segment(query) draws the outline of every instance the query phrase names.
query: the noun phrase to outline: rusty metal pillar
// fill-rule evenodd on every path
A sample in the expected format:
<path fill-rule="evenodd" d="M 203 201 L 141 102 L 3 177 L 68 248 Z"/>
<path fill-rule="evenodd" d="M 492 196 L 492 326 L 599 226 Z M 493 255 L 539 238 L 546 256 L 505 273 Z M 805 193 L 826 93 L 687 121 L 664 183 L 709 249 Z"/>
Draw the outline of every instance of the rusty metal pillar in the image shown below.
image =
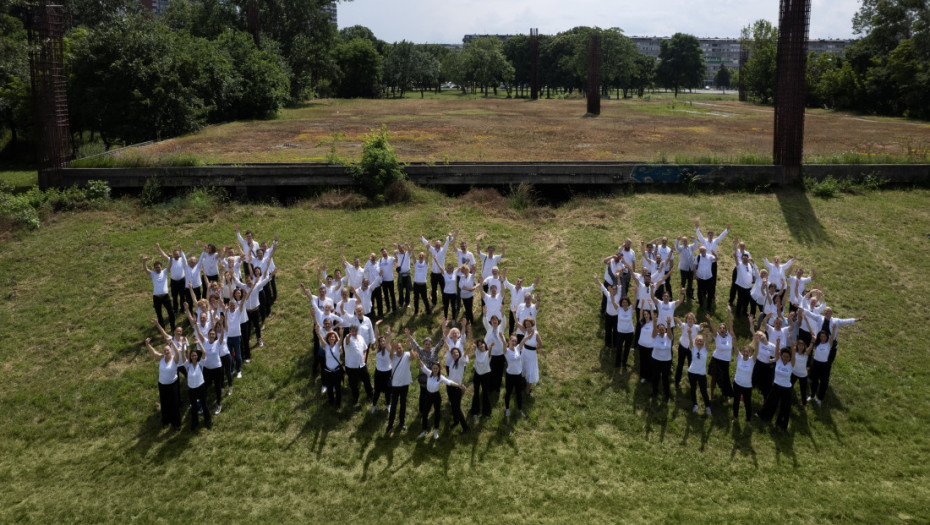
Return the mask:
<path fill-rule="evenodd" d="M 590 36 L 588 44 L 587 55 L 587 113 L 593 115 L 600 115 L 600 109 L 601 69 L 601 40 L 599 35 L 594 34 Z"/>
<path fill-rule="evenodd" d="M 30 47 L 30 59 L 31 83 L 33 92 L 35 117 L 37 129 L 36 143 L 37 162 L 40 170 L 57 170 L 67 166 L 71 154 L 68 107 L 63 56 L 63 34 L 64 28 L 63 7 L 45 0 L 31 10 L 29 15 L 28 36 Z"/>
<path fill-rule="evenodd" d="M 745 42 L 741 39 L 740 44 L 738 78 L 738 100 L 744 102 L 748 100 L 748 93 L 744 74 L 745 72 L 745 67 L 748 61 L 749 51 L 748 47 Z"/>
<path fill-rule="evenodd" d="M 530 68 L 530 80 L 531 100 L 538 100 L 539 96 L 539 33 L 538 28 L 531 28 L 529 42 Z"/>
<path fill-rule="evenodd" d="M 804 125 L 804 109 L 806 90 L 806 76 L 807 46 L 810 12 L 810 0 L 780 0 L 779 31 L 776 64 L 776 76 L 773 159 L 775 164 L 784 166 L 785 182 L 789 183 L 800 178 L 803 153 Z"/>

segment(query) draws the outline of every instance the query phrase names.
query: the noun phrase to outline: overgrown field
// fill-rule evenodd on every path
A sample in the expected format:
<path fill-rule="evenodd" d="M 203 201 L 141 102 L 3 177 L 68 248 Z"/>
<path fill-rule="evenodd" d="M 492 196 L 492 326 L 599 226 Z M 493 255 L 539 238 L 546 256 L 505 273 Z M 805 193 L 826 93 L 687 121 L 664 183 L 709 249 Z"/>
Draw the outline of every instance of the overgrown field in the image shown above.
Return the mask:
<path fill-rule="evenodd" d="M 134 157 L 164 157 L 169 164 L 180 158 L 196 158 L 200 162 L 324 162 L 335 156 L 358 160 L 363 134 L 385 123 L 391 132 L 391 141 L 404 162 L 492 161 L 509 160 L 544 161 L 583 160 L 700 163 L 771 163 L 773 119 L 773 108 L 737 102 L 734 95 L 682 94 L 677 100 L 669 94 L 654 94 L 645 99 L 604 100 L 599 118 L 585 118 L 585 100 L 574 99 L 529 101 L 497 98 L 481 99 L 449 92 L 426 99 L 412 98 L 393 100 L 318 100 L 299 108 L 282 110 L 277 120 L 236 122 L 211 126 L 200 132 L 125 153 L 129 165 L 152 162 Z M 804 150 L 807 162 L 930 162 L 930 124 L 820 110 L 807 110 Z"/>
<path fill-rule="evenodd" d="M 129 205 L 55 216 L 35 231 L 6 234 L 0 265 L 4 285 L 0 301 L 0 484 L 0 522 L 297 522 L 301 523 L 702 522 L 930 522 L 930 365 L 925 357 L 930 287 L 925 275 L 930 228 L 930 191 L 893 190 L 821 201 L 796 192 L 686 196 L 647 194 L 574 199 L 557 208 L 539 207 L 517 214 L 494 192 L 476 191 L 457 199 L 417 189 L 414 203 L 353 211 L 321 209 L 312 202 L 290 208 L 229 204 L 200 208 L 165 205 L 147 210 Z M 491 418 L 462 437 L 444 427 L 440 440 L 417 441 L 416 386 L 410 391 L 407 433 L 384 438 L 385 413 L 345 407 L 335 414 L 323 403 L 318 382 L 309 378 L 310 310 L 298 289 L 324 263 L 336 268 L 340 245 L 352 256 L 401 240 L 416 241 L 420 231 L 432 238 L 457 227 L 469 245 L 506 242 L 509 276 L 542 277 L 540 331 L 547 344 L 540 354 L 542 379 L 525 420 L 506 421 L 500 402 Z M 825 407 L 793 412 L 787 434 L 763 425 L 730 424 L 730 411 L 714 403 L 712 417 L 691 414 L 686 386 L 671 405 L 655 404 L 635 373 L 613 375 L 613 355 L 601 350 L 598 310 L 600 295 L 591 275 L 603 273 L 600 260 L 628 236 L 635 240 L 692 233 L 693 219 L 718 231 L 728 222 L 755 255 L 795 255 L 806 268 L 816 267 L 819 285 L 840 317 L 868 314 L 868 320 L 841 331 L 840 352 Z M 140 255 L 156 256 L 155 244 L 234 243 L 234 222 L 253 230 L 260 241 L 279 235 L 279 301 L 265 327 L 265 348 L 257 349 L 211 430 L 163 432 L 157 410 L 157 364 L 141 344 L 152 330 L 151 282 L 141 270 Z M 412 320 L 410 310 L 385 320 L 397 332 L 408 326 L 420 337 L 437 334 L 439 317 Z M 721 263 L 717 317 L 723 312 L 731 262 Z M 746 341 L 746 323 L 736 323 L 740 340 Z"/>

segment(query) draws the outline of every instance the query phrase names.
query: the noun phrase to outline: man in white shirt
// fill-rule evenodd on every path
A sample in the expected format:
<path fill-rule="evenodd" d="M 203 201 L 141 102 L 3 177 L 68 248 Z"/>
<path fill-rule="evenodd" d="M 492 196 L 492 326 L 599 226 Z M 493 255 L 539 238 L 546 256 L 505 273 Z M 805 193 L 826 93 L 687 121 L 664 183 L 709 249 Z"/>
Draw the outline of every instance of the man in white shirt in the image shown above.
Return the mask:
<path fill-rule="evenodd" d="M 464 241 L 460 241 L 459 249 L 455 249 L 456 259 L 456 268 L 460 269 L 463 265 L 468 267 L 473 274 L 476 270 L 476 260 L 474 254 L 467 250 L 467 246 Z M 460 278 L 457 278 L 456 286 L 457 290 L 456 299 L 457 311 L 462 311 L 462 300 L 460 284 Z"/>
<path fill-rule="evenodd" d="M 414 264 L 413 281 L 414 309 L 414 316 L 418 315 L 419 311 L 419 302 L 422 297 L 423 304 L 427 313 L 431 313 L 431 307 L 427 295 L 426 275 L 427 275 L 430 263 L 426 259 L 426 254 L 422 251 L 417 255 L 417 260 Z"/>
<path fill-rule="evenodd" d="M 506 278 L 506 268 L 504 271 L 504 286 L 510 291 L 510 301 L 508 333 L 508 337 L 513 334 L 515 326 L 515 319 L 514 315 L 519 305 L 523 304 L 526 296 L 531 294 L 540 281 L 540 277 L 536 278 L 533 284 L 527 287 L 523 287 L 523 278 L 517 278 L 516 284 L 511 284 Z"/>
<path fill-rule="evenodd" d="M 713 231 L 708 231 L 708 235 L 705 239 L 700 230 L 699 223 L 696 219 L 695 226 L 696 236 L 701 245 L 707 248 L 707 250 L 715 259 L 712 265 L 712 275 L 715 294 L 715 290 L 717 277 L 717 266 L 716 259 L 718 256 L 718 244 L 728 235 L 731 226 L 728 223 L 725 230 L 716 238 Z"/>
<path fill-rule="evenodd" d="M 383 306 L 381 288 L 381 280 L 376 281 L 376 277 L 381 277 L 381 272 L 379 263 L 375 253 L 371 252 L 365 265 L 365 276 L 368 280 L 371 291 L 371 303 L 377 307 L 377 316 L 383 319 Z M 369 308 L 368 312 L 372 311 Z"/>
<path fill-rule="evenodd" d="M 340 246 L 340 256 L 343 262 L 346 273 L 347 285 L 352 288 L 352 293 L 360 287 L 365 276 L 365 269 L 361 265 L 359 257 L 355 256 L 352 265 L 348 262 L 344 255 L 344 249 Z"/>
<path fill-rule="evenodd" d="M 733 283 L 737 293 L 736 315 L 745 317 L 748 313 L 749 305 L 751 299 L 750 295 L 757 270 L 751 262 L 748 252 L 744 252 L 740 255 L 738 251 L 735 258 L 735 265 Z"/>
<path fill-rule="evenodd" d="M 605 264 L 604 279 L 604 285 L 607 289 L 611 286 L 621 286 L 621 298 L 626 296 L 629 283 L 629 274 L 626 270 L 626 266 L 623 264 L 624 260 L 622 253 L 622 245 L 618 250 L 616 254 L 604 258 L 603 263 Z M 602 317 L 606 315 L 607 297 L 602 296 L 601 313 Z M 617 276 L 620 273 L 619 282 Z M 627 284 L 622 285 L 623 281 Z"/>
<path fill-rule="evenodd" d="M 432 300 L 432 304 L 436 305 L 437 299 L 437 289 L 441 289 L 444 284 L 443 272 L 447 250 L 450 242 L 454 245 L 454 241 L 458 231 L 448 233 L 444 244 L 437 238 L 431 246 L 429 242 L 421 232 L 421 241 L 428 249 L 428 260 L 430 263 L 430 284 Z"/>
<path fill-rule="evenodd" d="M 716 262 L 716 258 L 712 253 L 708 253 L 707 247 L 702 245 L 699 250 L 699 254 L 696 258 L 695 263 L 695 271 L 698 287 L 697 293 L 699 306 L 703 307 L 708 310 L 712 309 L 715 303 L 715 283 L 713 273 L 713 266 Z"/>
<path fill-rule="evenodd" d="M 795 275 L 788 278 L 789 299 L 790 301 L 789 308 L 789 312 L 793 312 L 798 310 L 798 306 L 802 301 L 805 291 L 806 286 L 815 278 L 816 271 L 812 269 L 811 277 L 804 277 L 804 271 L 802 267 L 798 267 L 795 273 Z"/>
<path fill-rule="evenodd" d="M 668 243 L 668 238 L 664 236 L 656 239 L 650 242 L 656 246 L 654 250 L 657 260 L 664 261 L 665 265 L 661 271 L 664 273 L 673 269 L 674 253 L 673 248 Z M 664 284 L 666 292 L 672 295 L 671 279 L 669 277 Z"/>
<path fill-rule="evenodd" d="M 693 280 L 694 276 L 694 252 L 698 245 L 686 236 L 682 236 L 676 239 L 675 247 L 679 256 L 679 262 L 678 266 L 680 273 L 681 283 L 681 287 L 685 287 L 688 300 L 694 300 Z"/>
<path fill-rule="evenodd" d="M 402 243 L 393 245 L 398 275 L 398 283 L 399 305 L 402 309 L 410 307 L 410 296 L 412 287 L 411 270 L 412 245 Z"/>
<path fill-rule="evenodd" d="M 386 312 L 396 311 L 397 305 L 394 284 L 394 273 L 396 266 L 396 258 L 389 255 L 386 248 L 381 248 L 381 257 L 378 261 L 382 283 L 380 287 L 381 292 L 379 295 L 383 297 Z"/>
<path fill-rule="evenodd" d="M 376 289 L 377 291 L 376 285 L 380 283 L 380 275 L 376 279 L 375 283 L 370 283 L 367 277 L 362 280 L 362 286 L 355 291 L 359 303 L 362 308 L 365 315 L 371 315 L 372 309 L 372 298 Z"/>
<path fill-rule="evenodd" d="M 354 404 L 358 404 L 360 395 L 358 384 L 360 380 L 365 388 L 369 405 L 374 397 L 369 373 L 366 364 L 367 360 L 368 348 L 366 337 L 360 334 L 359 324 L 354 324 L 349 326 L 349 332 L 344 341 L 343 347 L 345 355 L 345 366 Z"/>
<path fill-rule="evenodd" d="M 745 243 L 739 240 L 739 236 L 735 236 L 734 241 L 734 249 L 736 265 L 734 267 L 731 279 L 731 286 L 730 288 L 728 304 L 732 307 L 738 291 L 736 283 L 737 277 L 737 270 L 744 254 L 751 260 L 752 258 L 751 254 L 746 250 Z"/>
<path fill-rule="evenodd" d="M 254 256 L 256 251 L 260 248 L 258 241 L 254 240 L 252 232 L 249 229 L 245 234 L 245 239 L 240 233 L 239 224 L 236 222 L 236 235 L 242 251 L 243 260 L 247 260 L 250 256 Z M 251 274 L 251 265 L 247 263 L 244 266 L 245 277 Z"/>
<path fill-rule="evenodd" d="M 162 306 L 167 312 L 168 318 L 172 333 L 175 328 L 175 320 L 169 296 L 169 274 L 168 270 L 163 268 L 160 261 L 153 262 L 153 271 L 148 268 L 148 257 L 142 258 L 144 272 L 151 278 L 153 285 L 153 306 L 156 312 L 159 326 L 165 326 L 162 314 Z"/>
<path fill-rule="evenodd" d="M 171 280 L 170 285 L 170 292 L 174 313 L 180 312 L 182 303 L 186 302 L 184 294 L 186 293 L 186 268 L 187 263 L 182 254 L 182 246 L 179 244 L 170 257 L 162 249 L 159 243 L 155 243 L 162 256 L 168 260 L 168 269 Z"/>

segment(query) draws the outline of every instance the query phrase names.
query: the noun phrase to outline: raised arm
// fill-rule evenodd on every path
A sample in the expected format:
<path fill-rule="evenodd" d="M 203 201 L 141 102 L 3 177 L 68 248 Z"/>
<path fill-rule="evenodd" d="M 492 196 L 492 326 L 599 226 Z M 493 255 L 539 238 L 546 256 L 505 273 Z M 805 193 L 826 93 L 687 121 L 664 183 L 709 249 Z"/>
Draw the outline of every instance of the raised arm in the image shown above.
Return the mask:
<path fill-rule="evenodd" d="M 727 304 L 727 325 L 728 331 L 731 337 L 735 341 L 736 337 L 733 325 L 732 308 Z"/>
<path fill-rule="evenodd" d="M 151 338 L 146 338 L 145 341 L 145 345 L 146 347 L 152 355 L 159 359 L 163 358 L 164 354 L 160 353 L 153 348 L 151 344 Z"/>

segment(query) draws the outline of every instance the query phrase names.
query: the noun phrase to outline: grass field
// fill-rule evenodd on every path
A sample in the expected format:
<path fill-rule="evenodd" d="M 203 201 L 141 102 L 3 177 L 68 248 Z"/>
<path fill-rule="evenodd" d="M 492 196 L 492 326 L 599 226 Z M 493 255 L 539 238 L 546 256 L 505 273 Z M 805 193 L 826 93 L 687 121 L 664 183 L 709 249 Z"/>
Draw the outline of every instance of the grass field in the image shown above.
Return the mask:
<path fill-rule="evenodd" d="M 930 403 L 930 366 L 924 357 L 930 288 L 924 275 L 930 220 L 930 192 L 894 190 L 820 201 L 795 192 L 686 196 L 648 194 L 574 199 L 557 208 L 533 208 L 521 216 L 490 191 L 477 192 L 455 199 L 417 189 L 415 204 L 348 211 L 318 209 L 312 203 L 288 208 L 227 204 L 214 208 L 140 208 L 122 201 L 102 210 L 54 216 L 35 232 L 6 233 L 0 268 L 5 284 L 0 301 L 2 384 L 0 391 L 0 522 L 358 522 L 600 522 L 930 522 Z M 383 438 L 384 414 L 346 408 L 334 414 L 322 402 L 318 382 L 309 380 L 310 312 L 298 289 L 323 262 L 335 268 L 341 244 L 349 255 L 365 253 L 397 239 L 414 240 L 421 230 L 432 238 L 457 226 L 470 244 L 506 241 L 510 276 L 543 277 L 540 330 L 547 343 L 540 356 L 542 380 L 526 420 L 506 421 L 499 403 L 492 418 L 464 437 L 445 430 L 439 441 L 416 442 L 416 387 L 410 396 L 407 434 Z M 825 407 L 793 414 L 787 434 L 762 425 L 731 425 L 729 412 L 715 403 L 712 417 L 691 415 L 686 390 L 669 406 L 652 402 L 635 373 L 615 377 L 597 325 L 600 294 L 591 279 L 621 240 L 690 233 L 693 218 L 719 230 L 727 221 L 753 252 L 797 256 L 805 267 L 817 267 L 818 283 L 840 316 L 870 315 L 867 321 L 841 331 L 841 348 Z M 140 255 L 156 256 L 155 243 L 233 242 L 236 220 L 262 240 L 279 234 L 279 301 L 266 326 L 265 340 L 209 431 L 162 432 L 157 409 L 157 365 L 142 347 L 143 338 L 153 336 L 150 280 L 140 271 Z M 438 318 L 412 320 L 406 312 L 386 319 L 396 332 L 408 326 L 421 338 L 437 332 Z M 721 264 L 718 304 L 723 307 L 730 262 Z M 736 324 L 741 341 L 746 339 L 746 324 Z"/>
<path fill-rule="evenodd" d="M 333 151 L 343 158 L 358 159 L 364 133 L 385 123 L 402 161 L 416 162 L 520 160 L 533 161 L 590 160 L 722 163 L 771 163 L 773 108 L 737 102 L 734 95 L 682 94 L 676 99 L 670 94 L 653 94 L 644 99 L 604 100 L 599 118 L 585 118 L 585 100 L 569 99 L 529 101 L 521 99 L 483 98 L 448 92 L 421 100 L 415 95 L 405 99 L 371 100 L 317 100 L 295 109 L 284 109 L 276 120 L 239 122 L 210 126 L 197 134 L 164 141 L 126 154 L 153 156 L 194 155 L 209 163 L 326 161 Z M 807 162 L 930 162 L 930 124 L 820 110 L 806 111 L 805 152 Z"/>

